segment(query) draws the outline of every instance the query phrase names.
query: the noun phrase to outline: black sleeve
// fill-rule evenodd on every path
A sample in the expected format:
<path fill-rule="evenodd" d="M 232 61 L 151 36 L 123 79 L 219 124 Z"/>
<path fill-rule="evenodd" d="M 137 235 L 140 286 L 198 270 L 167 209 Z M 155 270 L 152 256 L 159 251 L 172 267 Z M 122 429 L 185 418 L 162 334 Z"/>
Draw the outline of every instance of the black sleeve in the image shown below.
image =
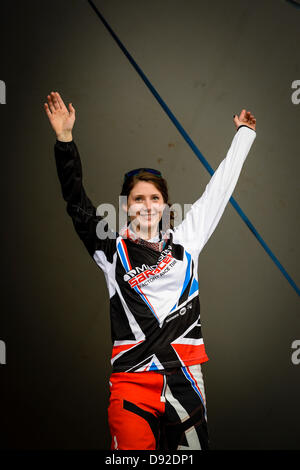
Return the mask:
<path fill-rule="evenodd" d="M 67 142 L 56 141 L 54 148 L 55 158 L 57 171 L 62 191 L 63 198 L 67 203 L 66 209 L 73 222 L 76 231 L 91 256 L 93 256 L 96 250 L 103 250 L 107 258 L 111 263 L 115 245 L 116 234 L 110 230 L 107 223 L 104 225 L 104 229 L 108 236 L 101 240 L 97 235 L 96 229 L 98 224 L 104 218 L 96 214 L 96 209 L 91 201 L 86 194 L 82 180 L 82 167 L 79 153 L 75 141 Z"/>

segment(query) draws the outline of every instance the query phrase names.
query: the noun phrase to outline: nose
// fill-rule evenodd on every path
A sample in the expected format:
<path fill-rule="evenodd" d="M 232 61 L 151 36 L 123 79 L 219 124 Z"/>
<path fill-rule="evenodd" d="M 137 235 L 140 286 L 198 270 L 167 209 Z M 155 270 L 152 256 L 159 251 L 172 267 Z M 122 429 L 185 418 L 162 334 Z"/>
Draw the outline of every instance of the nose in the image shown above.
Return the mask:
<path fill-rule="evenodd" d="M 143 207 L 144 211 L 151 212 L 152 208 L 152 202 L 150 198 L 145 198 L 144 202 L 143 203 Z"/>

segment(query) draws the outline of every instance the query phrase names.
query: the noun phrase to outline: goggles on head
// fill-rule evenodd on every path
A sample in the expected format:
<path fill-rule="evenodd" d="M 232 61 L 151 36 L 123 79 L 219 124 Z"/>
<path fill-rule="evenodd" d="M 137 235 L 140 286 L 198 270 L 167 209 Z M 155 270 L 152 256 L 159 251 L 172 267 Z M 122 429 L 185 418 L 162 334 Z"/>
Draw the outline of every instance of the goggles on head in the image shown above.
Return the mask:
<path fill-rule="evenodd" d="M 157 176 L 160 177 L 162 177 L 162 175 L 160 171 L 155 169 L 149 168 L 139 168 L 130 171 L 126 173 L 125 172 L 124 178 L 124 182 L 130 177 L 135 175 L 141 172 L 142 171 L 146 171 L 152 173 Z"/>

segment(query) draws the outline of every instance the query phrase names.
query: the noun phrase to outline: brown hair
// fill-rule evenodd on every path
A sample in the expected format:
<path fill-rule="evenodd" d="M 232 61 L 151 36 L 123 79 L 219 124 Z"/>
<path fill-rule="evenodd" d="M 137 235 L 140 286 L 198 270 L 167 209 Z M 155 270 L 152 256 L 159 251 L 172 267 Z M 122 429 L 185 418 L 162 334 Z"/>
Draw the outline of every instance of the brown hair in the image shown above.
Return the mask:
<path fill-rule="evenodd" d="M 125 196 L 128 198 L 131 191 L 136 184 L 140 181 L 144 181 L 153 183 L 155 187 L 159 190 L 162 195 L 164 201 L 167 206 L 163 211 L 163 215 L 159 223 L 159 230 L 163 229 L 162 228 L 162 222 L 164 215 L 169 217 L 170 223 L 169 225 L 171 229 L 173 229 L 174 211 L 170 210 L 171 204 L 169 200 L 169 195 L 167 181 L 161 176 L 159 176 L 145 170 L 141 170 L 138 174 L 125 178 L 122 188 L 121 192 L 121 196 Z M 167 225 L 166 229 L 169 227 Z"/>

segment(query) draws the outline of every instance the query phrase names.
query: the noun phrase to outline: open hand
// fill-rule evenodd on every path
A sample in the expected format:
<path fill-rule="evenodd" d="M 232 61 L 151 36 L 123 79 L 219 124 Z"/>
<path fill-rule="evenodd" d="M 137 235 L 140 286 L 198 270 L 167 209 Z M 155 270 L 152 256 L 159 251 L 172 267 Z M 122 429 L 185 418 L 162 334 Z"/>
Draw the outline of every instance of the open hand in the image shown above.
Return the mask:
<path fill-rule="evenodd" d="M 71 103 L 69 103 L 69 110 L 65 105 L 59 93 L 57 92 L 51 92 L 51 94 L 47 96 L 48 103 L 44 103 L 44 108 L 47 115 L 49 119 L 51 125 L 57 136 L 58 140 L 65 141 L 72 141 L 72 130 L 74 125 L 75 119 L 75 110 Z"/>
<path fill-rule="evenodd" d="M 238 115 L 234 115 L 234 122 L 237 128 L 241 125 L 245 125 L 249 127 L 254 130 L 256 130 L 256 120 L 254 116 L 250 111 L 246 111 L 246 109 L 242 109 L 242 110 L 239 116 Z"/>

